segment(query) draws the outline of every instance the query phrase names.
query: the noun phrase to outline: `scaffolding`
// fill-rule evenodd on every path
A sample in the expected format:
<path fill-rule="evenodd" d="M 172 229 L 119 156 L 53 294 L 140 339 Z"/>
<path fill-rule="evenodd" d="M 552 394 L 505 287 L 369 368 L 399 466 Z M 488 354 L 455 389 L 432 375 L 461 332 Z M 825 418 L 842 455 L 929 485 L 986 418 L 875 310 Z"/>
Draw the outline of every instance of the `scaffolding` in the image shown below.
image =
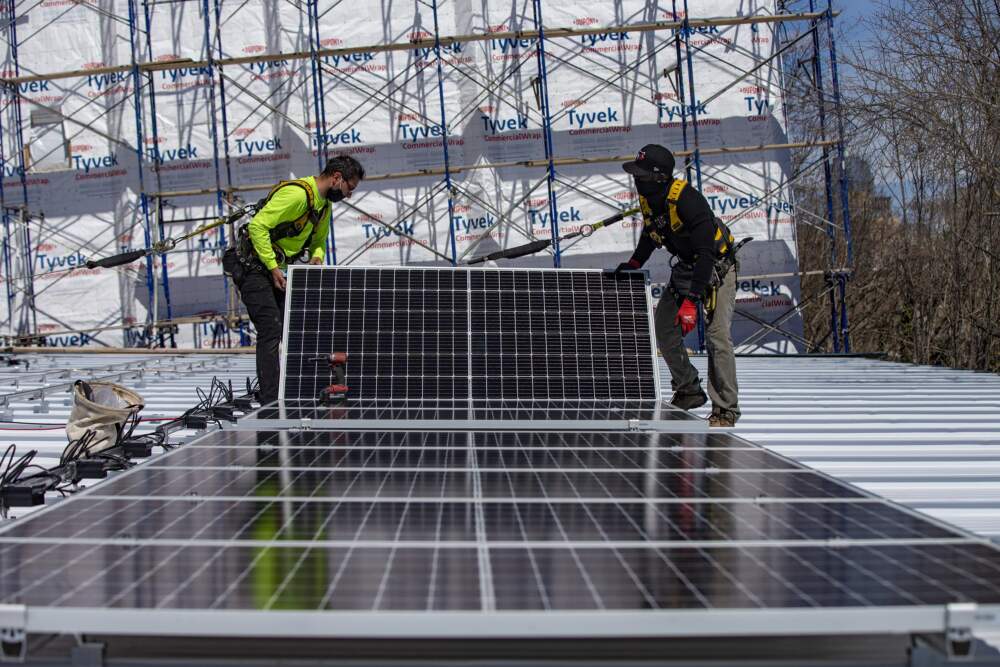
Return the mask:
<path fill-rule="evenodd" d="M 121 320 L 92 325 L 38 328 L 38 282 L 44 278 L 46 292 L 79 267 L 35 273 L 41 234 L 66 234 L 45 224 L 52 181 L 83 160 L 71 150 L 76 136 L 97 137 L 131 157 L 127 195 L 114 205 L 110 234 L 80 241 L 77 253 L 95 256 L 161 240 L 262 196 L 278 180 L 322 166 L 333 152 L 366 150 L 371 142 L 358 140 L 371 118 L 384 118 L 395 135 L 380 143 L 390 145 L 404 127 L 419 157 L 405 161 L 386 147 L 365 179 L 396 212 L 388 216 L 359 201 L 344 204 L 365 231 L 364 241 L 338 245 L 336 220 L 327 241 L 327 263 L 353 264 L 394 238 L 397 262 L 461 263 L 486 244 L 553 238 L 550 264 L 563 267 L 574 249 L 557 241 L 573 221 L 561 203 L 573 198 L 614 213 L 629 202 L 581 176 L 612 172 L 632 154 L 567 155 L 577 146 L 559 127 L 590 99 L 618 91 L 627 110 L 640 90 L 644 105 L 633 113 L 656 113 L 657 127 L 678 131 L 686 178 L 702 191 L 721 186 L 751 202 L 729 225 L 788 197 L 794 181 L 822 165 L 826 186 L 825 217 L 797 211 L 794 222 L 826 228 L 831 245 L 826 288 L 818 295 L 803 295 L 775 317 L 737 311 L 758 327 L 744 337 L 744 348 L 775 335 L 813 352 L 817 344 L 785 328 L 807 302 L 828 297 L 833 350 L 850 352 L 847 293 L 852 251 L 833 4 L 763 2 L 728 17 L 691 17 L 687 0 L 645 4 L 628 14 L 617 0 L 611 17 L 575 21 L 571 27 L 546 22 L 546 12 L 562 15 L 544 0 L 524 0 L 498 14 L 483 0 L 475 24 L 457 19 L 453 3 L 416 0 L 400 23 L 375 26 L 382 33 L 347 37 L 331 27 L 330 17 L 345 15 L 345 0 L 304 0 L 295 2 L 180 0 L 48 1 L 89 17 L 109 42 L 128 44 L 82 68 L 27 72 L 19 56 L 27 41 L 19 29 L 44 1 L 4 0 L 5 57 L 0 141 L 3 266 L 7 284 L 7 344 L 120 330 L 122 346 L 176 347 L 178 327 L 189 325 L 212 338 L 212 344 L 247 345 L 253 340 L 235 294 L 216 266 L 236 230 L 221 227 L 209 237 L 187 242 L 176 256 L 147 256 L 142 266 L 121 269 Z M 703 109 L 738 86 L 773 71 L 763 89 L 781 93 L 792 70 L 781 63 L 788 51 L 811 44 L 812 80 L 820 122 L 820 135 L 705 144 Z M 795 150 L 807 155 L 802 167 L 769 190 L 710 162 L 740 156 L 765 156 Z M 525 149 L 482 148 L 476 159 L 456 130 L 472 122 L 501 123 L 500 109 L 517 114 L 515 131 L 528 135 Z M 179 287 L 211 279 L 224 298 L 195 314 L 178 307 Z M 554 69 L 593 84 L 567 107 L 553 105 Z M 41 155 L 35 120 L 25 123 L 23 108 L 45 121 L 62 125 L 65 141 Z M 94 80 L 114 89 L 97 95 L 104 111 L 94 119 L 81 113 L 94 99 L 66 103 Z M 606 39 L 629 40 L 641 41 L 636 58 L 585 46 Z M 728 34 L 742 29 L 771 31 L 744 49 Z M 479 226 L 458 238 L 473 205 L 487 213 Z M 709 63 L 721 74 L 708 84 L 697 76 L 696 63 Z M 34 92 L 54 84 L 64 94 L 59 106 Z M 712 51 L 721 44 L 746 66 L 736 67 Z M 497 43 L 511 47 L 497 60 L 489 54 Z M 847 265 L 838 267 L 838 244 L 847 249 Z M 674 61 L 661 69 L 656 64 L 670 52 Z M 468 57 L 470 48 L 481 48 L 487 57 Z M 141 317 L 133 313 L 136 300 L 145 306 Z M 177 145 L 162 149 L 167 134 Z M 666 107 L 671 123 L 660 122 Z"/>

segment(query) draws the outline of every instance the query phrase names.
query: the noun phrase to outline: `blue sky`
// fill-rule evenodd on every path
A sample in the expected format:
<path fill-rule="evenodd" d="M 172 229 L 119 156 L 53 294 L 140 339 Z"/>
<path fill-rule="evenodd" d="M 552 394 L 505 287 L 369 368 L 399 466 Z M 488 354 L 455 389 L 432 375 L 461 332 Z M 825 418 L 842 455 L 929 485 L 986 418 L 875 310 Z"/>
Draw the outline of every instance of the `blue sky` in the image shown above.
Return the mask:
<path fill-rule="evenodd" d="M 877 4 L 871 0 L 834 0 L 834 9 L 843 12 L 837 19 L 837 24 L 847 40 L 851 42 L 864 39 L 870 35 L 870 24 L 866 19 L 870 18 L 878 8 Z"/>

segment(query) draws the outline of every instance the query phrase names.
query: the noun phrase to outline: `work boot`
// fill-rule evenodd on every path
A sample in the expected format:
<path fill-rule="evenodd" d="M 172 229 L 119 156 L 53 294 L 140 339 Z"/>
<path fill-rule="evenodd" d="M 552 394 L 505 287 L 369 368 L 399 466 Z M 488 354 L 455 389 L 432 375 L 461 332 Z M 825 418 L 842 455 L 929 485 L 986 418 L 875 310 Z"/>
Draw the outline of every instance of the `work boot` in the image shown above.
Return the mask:
<path fill-rule="evenodd" d="M 738 418 L 736 416 L 733 412 L 726 410 L 720 410 L 718 411 L 713 411 L 709 418 L 709 426 L 715 428 L 733 428 L 735 425 Z"/>
<path fill-rule="evenodd" d="M 696 392 L 683 392 L 679 391 L 675 392 L 671 400 L 671 404 L 683 410 L 691 410 L 699 407 L 703 405 L 708 401 L 708 397 L 699 385 Z"/>

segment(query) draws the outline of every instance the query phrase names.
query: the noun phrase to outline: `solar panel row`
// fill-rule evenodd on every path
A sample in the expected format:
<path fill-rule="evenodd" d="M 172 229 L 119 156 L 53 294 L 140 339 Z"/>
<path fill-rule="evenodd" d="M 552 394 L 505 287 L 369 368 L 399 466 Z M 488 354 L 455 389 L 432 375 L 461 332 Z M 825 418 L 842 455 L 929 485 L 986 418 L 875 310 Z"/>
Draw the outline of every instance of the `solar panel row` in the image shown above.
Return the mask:
<path fill-rule="evenodd" d="M 670 636 L 695 627 L 696 634 L 784 634 L 787 629 L 756 620 L 751 631 L 725 614 L 691 624 L 668 612 L 792 611 L 786 618 L 810 633 L 944 631 L 942 605 L 960 602 L 1000 605 L 1000 551 L 934 520 L 901 508 L 726 433 L 692 432 L 693 416 L 661 404 L 655 371 L 647 290 L 641 275 L 578 271 L 294 268 L 292 270 L 286 320 L 285 401 L 0 530 L 0 604 L 27 605 L 46 631 L 158 634 L 168 622 L 197 635 L 250 634 L 296 636 L 403 637 L 425 630 L 444 636 Z M 315 398 L 329 380 L 321 359 L 332 351 L 347 351 L 351 398 L 336 407 L 317 406 Z M 827 612 L 841 608 L 863 616 L 866 624 L 833 622 Z M 933 612 L 918 619 L 903 612 L 930 606 Z M 251 614 L 215 623 L 222 611 Z"/>

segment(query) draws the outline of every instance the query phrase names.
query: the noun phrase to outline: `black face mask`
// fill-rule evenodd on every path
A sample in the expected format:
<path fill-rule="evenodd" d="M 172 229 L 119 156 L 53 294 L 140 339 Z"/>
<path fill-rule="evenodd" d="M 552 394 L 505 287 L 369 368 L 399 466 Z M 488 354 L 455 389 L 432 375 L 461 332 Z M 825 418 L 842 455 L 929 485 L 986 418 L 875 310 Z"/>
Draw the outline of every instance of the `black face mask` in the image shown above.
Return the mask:
<path fill-rule="evenodd" d="M 340 187 L 332 187 L 327 190 L 326 199 L 331 203 L 336 203 L 344 199 L 344 195 Z"/>
<path fill-rule="evenodd" d="M 642 196 L 647 198 L 654 197 L 663 192 L 665 188 L 665 184 L 654 180 L 649 180 L 635 179 L 635 186 L 638 193 Z"/>

